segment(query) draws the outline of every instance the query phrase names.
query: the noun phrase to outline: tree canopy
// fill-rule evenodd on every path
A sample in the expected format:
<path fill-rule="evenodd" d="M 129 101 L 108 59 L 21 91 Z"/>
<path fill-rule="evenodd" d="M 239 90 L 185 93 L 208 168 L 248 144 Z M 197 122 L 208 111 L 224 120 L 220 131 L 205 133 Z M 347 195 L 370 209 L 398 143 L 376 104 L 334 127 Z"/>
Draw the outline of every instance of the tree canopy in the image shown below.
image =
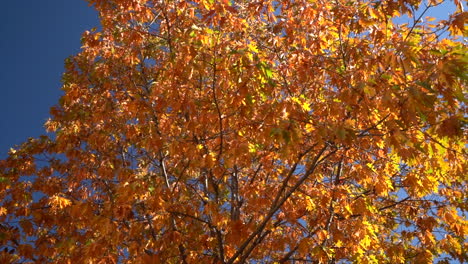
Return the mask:
<path fill-rule="evenodd" d="M 51 117 L 45 124 L 48 134 L 11 149 L 8 157 L 0 162 L 0 262 L 5 263 L 283 263 L 420 263 L 468 261 L 467 120 L 467 49 L 464 41 L 467 15 L 460 1 L 452 1 L 458 8 L 445 20 L 427 18 L 426 12 L 444 2 L 437 0 L 354 0 L 88 0 L 99 12 L 101 27 L 83 33 L 81 52 L 66 60 L 63 78 L 63 97 L 51 110 Z"/>

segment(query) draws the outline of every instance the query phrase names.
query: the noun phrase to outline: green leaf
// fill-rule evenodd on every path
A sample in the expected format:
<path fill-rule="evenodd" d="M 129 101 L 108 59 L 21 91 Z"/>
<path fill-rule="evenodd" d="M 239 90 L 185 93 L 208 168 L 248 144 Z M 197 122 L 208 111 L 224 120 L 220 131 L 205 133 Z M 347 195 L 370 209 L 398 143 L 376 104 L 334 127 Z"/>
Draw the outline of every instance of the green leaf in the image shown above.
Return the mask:
<path fill-rule="evenodd" d="M 0 177 L 0 183 L 10 183 L 10 180 L 8 178 L 4 177 Z"/>
<path fill-rule="evenodd" d="M 273 74 L 272 76 L 272 70 L 269 68 L 265 67 L 264 69 L 267 77 L 270 78 L 272 78 Z"/>

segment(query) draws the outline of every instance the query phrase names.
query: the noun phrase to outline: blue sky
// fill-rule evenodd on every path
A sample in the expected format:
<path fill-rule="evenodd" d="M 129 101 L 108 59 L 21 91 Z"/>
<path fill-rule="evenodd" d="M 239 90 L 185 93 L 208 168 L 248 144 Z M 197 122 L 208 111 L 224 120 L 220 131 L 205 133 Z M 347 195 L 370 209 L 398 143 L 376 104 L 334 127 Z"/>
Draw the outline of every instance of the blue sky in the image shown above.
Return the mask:
<path fill-rule="evenodd" d="M 29 137 L 36 137 L 45 133 L 43 125 L 49 116 L 49 108 L 58 102 L 61 95 L 60 82 L 64 67 L 64 59 L 78 52 L 81 45 L 80 41 L 81 33 L 99 25 L 97 13 L 83 0 L 11 0 L 2 2 L 2 16 L 0 16 L 0 31 L 1 35 L 0 48 L 0 81 L 1 85 L 0 110 L 2 117 L 0 121 L 0 159 L 5 157 L 10 147 L 23 142 Z"/>
<path fill-rule="evenodd" d="M 11 0 L 2 2 L 2 13 L 0 25 L 0 31 L 2 38 L 0 42 L 0 81 L 1 85 L 0 110 L 2 117 L 0 121 L 0 159 L 5 157 L 10 147 L 22 143 L 29 137 L 36 137 L 45 133 L 43 126 L 49 115 L 49 108 L 57 103 L 61 94 L 60 83 L 61 76 L 64 70 L 64 59 L 79 52 L 81 33 L 99 25 L 97 14 L 84 0 L 47 0 L 43 1 L 35 0 Z M 448 13 L 454 8 L 451 0 L 427 14 L 432 16 L 446 18 Z"/>

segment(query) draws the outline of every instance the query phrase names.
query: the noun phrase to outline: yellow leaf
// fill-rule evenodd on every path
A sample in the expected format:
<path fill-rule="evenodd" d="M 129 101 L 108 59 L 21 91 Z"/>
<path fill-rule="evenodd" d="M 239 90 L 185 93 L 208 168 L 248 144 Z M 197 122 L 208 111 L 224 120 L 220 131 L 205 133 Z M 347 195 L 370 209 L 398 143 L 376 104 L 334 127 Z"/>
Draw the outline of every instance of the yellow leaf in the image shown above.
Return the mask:
<path fill-rule="evenodd" d="M 255 153 L 257 150 L 255 144 L 251 143 L 249 143 L 249 152 L 251 153 Z"/>
<path fill-rule="evenodd" d="M 361 247 L 364 249 L 368 248 L 371 244 L 371 240 L 369 236 L 366 235 L 360 242 Z"/>
<path fill-rule="evenodd" d="M 307 133 L 308 132 L 309 133 L 314 131 L 315 129 L 313 125 L 312 127 L 312 125 L 308 123 L 308 124 L 305 125 L 305 129 Z"/>
<path fill-rule="evenodd" d="M 252 42 L 248 44 L 248 47 L 249 51 L 257 53 L 259 52 L 257 46 L 256 48 L 256 43 L 254 42 Z"/>
<path fill-rule="evenodd" d="M 56 195 L 53 195 L 49 200 L 49 205 L 51 205 L 53 209 L 62 209 L 72 204 L 70 200 L 60 196 Z"/>
<path fill-rule="evenodd" d="M 313 211 L 315 207 L 315 204 L 314 204 L 312 199 L 309 197 L 307 197 L 306 200 L 306 210 L 309 211 Z"/>
<path fill-rule="evenodd" d="M 369 10 L 369 15 L 373 18 L 378 19 L 379 17 L 377 11 L 372 8 L 367 9 Z"/>

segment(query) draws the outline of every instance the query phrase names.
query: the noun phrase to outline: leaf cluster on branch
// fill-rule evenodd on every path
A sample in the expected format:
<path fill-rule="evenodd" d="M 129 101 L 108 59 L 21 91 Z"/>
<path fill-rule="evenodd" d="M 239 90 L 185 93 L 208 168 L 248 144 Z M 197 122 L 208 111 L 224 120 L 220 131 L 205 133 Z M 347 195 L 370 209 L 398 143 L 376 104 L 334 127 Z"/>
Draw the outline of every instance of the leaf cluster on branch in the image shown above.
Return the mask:
<path fill-rule="evenodd" d="M 458 9 L 445 21 L 432 21 L 423 15 L 444 1 L 392 0 L 385 1 L 347 0 L 88 0 L 99 12 L 102 29 L 83 33 L 81 52 L 66 61 L 63 79 L 63 98 L 51 110 L 51 118 L 46 124 L 49 135 L 30 140 L 10 151 L 9 157 L 0 162 L 0 263 L 281 263 L 447 263 L 453 260 L 468 261 L 467 120 L 467 49 L 461 38 L 466 35 L 466 14 L 460 1 L 453 1 Z M 410 23 L 396 23 L 404 16 L 408 17 Z"/>

